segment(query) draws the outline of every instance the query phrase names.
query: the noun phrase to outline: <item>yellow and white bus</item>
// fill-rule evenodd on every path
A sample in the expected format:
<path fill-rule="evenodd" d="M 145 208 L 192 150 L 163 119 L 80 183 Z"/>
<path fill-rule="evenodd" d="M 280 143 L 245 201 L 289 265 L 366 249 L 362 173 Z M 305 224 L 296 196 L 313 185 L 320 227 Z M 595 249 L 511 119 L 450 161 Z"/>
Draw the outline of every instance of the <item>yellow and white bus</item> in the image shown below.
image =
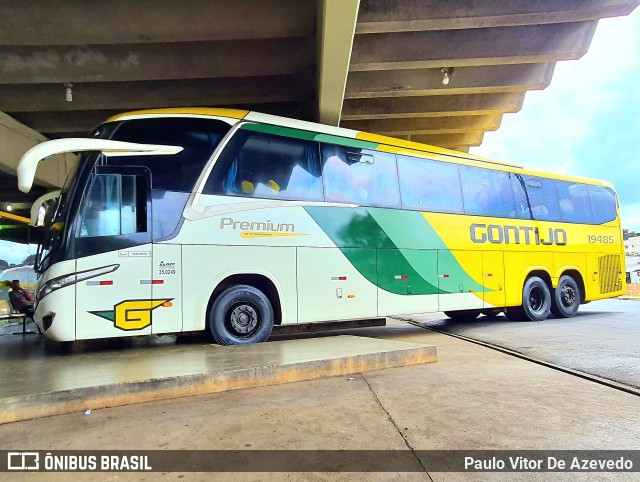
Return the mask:
<path fill-rule="evenodd" d="M 60 152 L 82 152 L 77 169 L 71 173 L 55 205 L 46 211 L 44 240 L 39 250 L 36 268 L 40 273 L 35 320 L 48 337 L 61 341 L 123 336 L 206 331 L 221 345 L 266 341 L 275 324 L 306 323 L 442 311 L 454 319 L 505 312 L 509 319 L 544 320 L 550 312 L 559 317 L 573 317 L 581 303 L 621 295 L 625 290 L 623 244 L 616 196 L 611 185 L 601 181 L 534 171 L 436 147 L 361 132 L 240 110 L 192 108 L 134 111 L 109 119 L 85 139 L 60 139 L 38 145 L 23 156 L 18 169 L 20 189 L 30 189 L 39 160 Z"/>

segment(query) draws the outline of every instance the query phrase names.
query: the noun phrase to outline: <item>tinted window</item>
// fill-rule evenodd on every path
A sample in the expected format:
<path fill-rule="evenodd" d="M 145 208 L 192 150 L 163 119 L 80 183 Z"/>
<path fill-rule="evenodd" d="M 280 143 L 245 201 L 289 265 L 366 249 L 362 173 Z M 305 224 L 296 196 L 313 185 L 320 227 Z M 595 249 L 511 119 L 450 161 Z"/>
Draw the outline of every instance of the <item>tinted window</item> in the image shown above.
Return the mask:
<path fill-rule="evenodd" d="M 555 181 L 558 199 L 559 215 L 561 221 L 577 223 L 592 223 L 593 219 L 589 197 L 588 186 L 583 184 L 559 181 Z"/>
<path fill-rule="evenodd" d="M 615 193 L 609 188 L 599 186 L 589 185 L 588 187 L 589 195 L 593 212 L 594 223 L 599 224 L 612 221 L 617 218 Z"/>
<path fill-rule="evenodd" d="M 530 201 L 534 219 L 587 224 L 599 224 L 616 219 L 616 201 L 614 192 L 610 189 L 599 186 L 533 177 L 525 177 L 527 191 Z"/>
<path fill-rule="evenodd" d="M 220 156 L 204 188 L 204 193 L 238 196 L 295 200 L 322 200 L 322 186 L 319 159 L 318 144 L 314 142 L 243 130 L 239 130 Z"/>
<path fill-rule="evenodd" d="M 515 217 L 516 211 L 509 174 L 505 172 L 460 165 L 460 174 L 461 178 L 465 212 L 468 214 L 503 217 Z"/>
<path fill-rule="evenodd" d="M 221 139 L 229 131 L 230 126 L 222 121 L 196 118 L 169 117 L 121 121 L 118 125 L 106 124 L 93 134 L 97 137 L 107 137 L 114 140 L 139 143 L 183 146 L 183 151 L 174 155 L 158 156 L 130 156 L 109 158 L 108 165 L 132 165 L 148 167 L 152 174 L 152 189 L 191 192 L 201 172 Z"/>
<path fill-rule="evenodd" d="M 553 180 L 535 177 L 524 176 L 525 183 L 530 202 L 531 210 L 534 219 L 552 221 L 559 219 L 558 201 L 555 187 L 555 183 Z"/>
<path fill-rule="evenodd" d="M 516 207 L 516 215 L 515 217 L 523 219 L 531 219 L 531 215 L 527 198 L 527 195 L 524 187 L 525 183 L 523 177 L 521 176 L 510 172 L 511 185 Z"/>
<path fill-rule="evenodd" d="M 397 156 L 399 173 L 403 204 L 405 208 L 429 211 L 461 213 L 463 209 L 463 204 L 458 169 L 458 165 L 404 156 Z"/>
<path fill-rule="evenodd" d="M 323 172 L 325 187 L 325 197 L 328 202 L 350 203 L 364 205 L 386 207 L 400 207 L 395 155 L 387 153 L 326 144 L 322 144 Z"/>

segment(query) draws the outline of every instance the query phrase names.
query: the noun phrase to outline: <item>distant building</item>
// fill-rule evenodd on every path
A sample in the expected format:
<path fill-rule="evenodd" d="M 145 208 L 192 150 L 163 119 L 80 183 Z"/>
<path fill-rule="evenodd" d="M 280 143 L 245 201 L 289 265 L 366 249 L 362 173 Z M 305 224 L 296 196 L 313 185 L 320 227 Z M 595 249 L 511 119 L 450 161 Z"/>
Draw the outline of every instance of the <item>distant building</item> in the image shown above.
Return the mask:
<path fill-rule="evenodd" d="M 640 236 L 634 236 L 636 237 L 631 237 L 624 241 L 625 254 L 629 256 L 640 256 Z"/>
<path fill-rule="evenodd" d="M 626 256 L 626 280 L 628 284 L 640 284 L 640 257 L 634 256 Z M 635 291 L 637 287 L 629 289 L 630 293 L 632 289 Z"/>

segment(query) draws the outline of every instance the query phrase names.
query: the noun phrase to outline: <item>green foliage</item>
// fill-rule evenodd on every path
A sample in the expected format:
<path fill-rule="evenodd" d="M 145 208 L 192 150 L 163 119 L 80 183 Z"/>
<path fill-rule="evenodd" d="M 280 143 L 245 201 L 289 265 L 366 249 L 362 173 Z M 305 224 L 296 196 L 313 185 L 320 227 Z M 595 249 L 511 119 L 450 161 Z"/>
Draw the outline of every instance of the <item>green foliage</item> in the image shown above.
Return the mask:
<path fill-rule="evenodd" d="M 34 265 L 36 257 L 36 255 L 34 254 L 30 254 L 32 255 L 27 256 L 22 263 L 24 265 Z"/>

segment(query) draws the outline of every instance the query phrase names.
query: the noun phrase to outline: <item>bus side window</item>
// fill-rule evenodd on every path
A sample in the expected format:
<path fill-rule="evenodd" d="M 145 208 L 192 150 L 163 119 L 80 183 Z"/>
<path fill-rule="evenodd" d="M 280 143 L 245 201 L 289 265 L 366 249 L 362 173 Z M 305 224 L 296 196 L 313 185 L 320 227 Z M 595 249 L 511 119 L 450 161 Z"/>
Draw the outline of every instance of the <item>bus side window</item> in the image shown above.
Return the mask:
<path fill-rule="evenodd" d="M 395 155 L 387 153 L 328 144 L 322 144 L 323 173 L 326 200 L 330 202 L 346 203 L 373 206 L 395 208 L 400 207 L 400 199 Z"/>
<path fill-rule="evenodd" d="M 510 172 L 511 184 L 512 190 L 516 205 L 515 204 L 516 210 L 515 217 L 522 219 L 531 219 L 531 214 L 527 197 L 522 176 Z"/>
<path fill-rule="evenodd" d="M 578 183 L 572 183 L 560 181 L 556 181 L 561 220 L 566 222 L 583 223 L 593 223 L 593 218 L 587 185 Z"/>
<path fill-rule="evenodd" d="M 588 187 L 589 197 L 593 212 L 593 222 L 596 224 L 601 224 L 615 220 L 617 216 L 616 207 L 617 206 L 616 197 L 613 191 L 609 188 L 601 186 L 589 185 Z"/>
<path fill-rule="evenodd" d="M 446 212 L 453 213 L 462 213 L 463 209 L 462 192 L 460 186 L 459 167 L 455 164 L 416 158 L 398 155 L 398 164 L 403 206 L 408 209 L 414 209 L 424 211 Z"/>
<path fill-rule="evenodd" d="M 218 194 L 236 196 L 263 198 L 273 198 L 289 200 L 322 200 L 322 190 L 318 146 L 316 142 L 293 138 L 244 130 L 240 130 L 228 145 L 218 160 L 204 188 L 204 194 Z"/>
<path fill-rule="evenodd" d="M 557 193 L 556 193 L 555 184 L 553 180 L 534 177 L 524 177 L 527 193 L 530 201 L 531 211 L 534 219 L 546 221 L 559 221 Z"/>
<path fill-rule="evenodd" d="M 468 214 L 501 217 L 516 217 L 516 208 L 508 173 L 500 171 L 469 166 L 460 166 L 460 172 L 465 212 Z"/>

